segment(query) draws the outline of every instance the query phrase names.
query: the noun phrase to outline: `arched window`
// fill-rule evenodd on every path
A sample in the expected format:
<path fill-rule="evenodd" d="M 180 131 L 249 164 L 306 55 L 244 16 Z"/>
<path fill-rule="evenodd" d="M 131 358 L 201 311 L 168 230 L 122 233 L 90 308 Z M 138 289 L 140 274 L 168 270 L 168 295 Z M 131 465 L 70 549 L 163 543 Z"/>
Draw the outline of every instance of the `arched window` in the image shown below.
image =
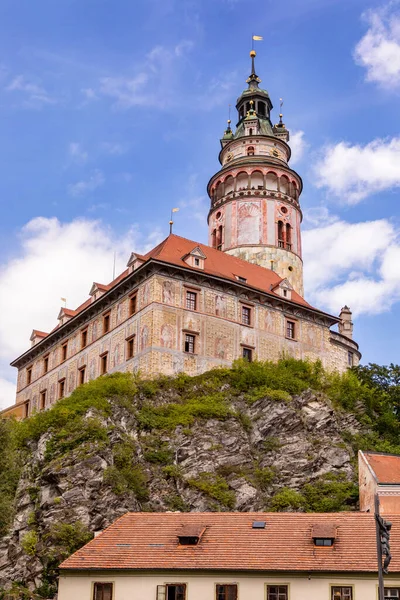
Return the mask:
<path fill-rule="evenodd" d="M 252 136 L 253 134 L 253 130 L 251 127 L 249 130 L 249 136 Z"/>
<path fill-rule="evenodd" d="M 266 114 L 265 103 L 259 101 L 258 104 L 258 112 L 260 116 L 265 116 Z"/>
<path fill-rule="evenodd" d="M 286 176 L 282 176 L 280 179 L 280 191 L 285 194 L 288 194 L 289 192 L 289 181 Z"/>
<path fill-rule="evenodd" d="M 221 224 L 218 228 L 217 233 L 217 248 L 218 250 L 222 250 L 223 238 L 223 227 Z"/>
<path fill-rule="evenodd" d="M 291 245 L 292 247 L 291 240 L 291 228 L 290 224 L 287 223 L 286 226 L 286 248 L 289 250 L 291 250 Z"/>
<path fill-rule="evenodd" d="M 250 104 L 248 101 L 246 104 L 246 114 L 250 109 Z"/>
<path fill-rule="evenodd" d="M 280 248 L 284 248 L 284 226 L 283 222 L 279 220 L 278 223 L 278 247 Z"/>
<path fill-rule="evenodd" d="M 237 185 L 237 191 L 241 191 L 247 189 L 248 187 L 248 174 L 245 172 L 241 172 L 237 175 L 236 179 Z"/>
<path fill-rule="evenodd" d="M 230 193 L 234 191 L 234 181 L 233 176 L 229 175 L 225 180 L 225 196 Z"/>
<path fill-rule="evenodd" d="M 254 156 L 255 152 L 254 146 L 249 146 L 247 149 L 247 156 Z"/>
<path fill-rule="evenodd" d="M 252 189 L 260 190 L 263 189 L 263 176 L 262 172 L 258 171 L 253 171 L 251 175 L 251 185 Z"/>
<path fill-rule="evenodd" d="M 216 200 L 217 200 L 221 199 L 222 195 L 222 186 L 220 181 L 218 181 L 216 185 Z"/>
<path fill-rule="evenodd" d="M 277 191 L 278 189 L 278 180 L 276 174 L 272 172 L 269 172 L 266 177 L 266 187 L 268 190 Z"/>
<path fill-rule="evenodd" d="M 244 118 L 244 109 L 243 105 L 240 109 L 239 114 L 239 120 Z"/>
<path fill-rule="evenodd" d="M 293 198 L 297 200 L 298 197 L 297 188 L 295 181 L 292 181 L 292 194 L 291 194 Z"/>
<path fill-rule="evenodd" d="M 212 247 L 215 248 L 216 248 L 217 244 L 216 242 L 217 238 L 217 231 L 215 228 L 212 232 Z"/>

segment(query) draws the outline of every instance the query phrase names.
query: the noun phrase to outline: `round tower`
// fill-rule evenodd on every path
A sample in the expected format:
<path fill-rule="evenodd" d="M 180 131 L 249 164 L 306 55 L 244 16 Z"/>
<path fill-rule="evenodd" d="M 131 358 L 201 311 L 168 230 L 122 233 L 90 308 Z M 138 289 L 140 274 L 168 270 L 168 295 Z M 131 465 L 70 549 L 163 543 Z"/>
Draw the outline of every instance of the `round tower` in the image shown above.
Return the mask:
<path fill-rule="evenodd" d="M 250 54 L 252 62 L 251 74 L 247 80 L 248 87 L 237 100 L 238 122 L 233 133 L 230 121 L 221 141 L 220 161 L 221 169 L 210 179 L 207 190 L 211 200 L 211 207 L 208 217 L 210 245 L 227 253 L 276 271 L 283 278 L 287 278 L 297 292 L 303 296 L 303 273 L 300 226 L 302 217 L 299 200 L 302 189 L 302 178 L 287 165 L 292 153 L 288 145 L 289 133 L 280 117 L 278 124 L 272 125 L 269 115 L 273 107 L 267 91 L 259 88 L 260 78 L 256 75 L 254 61 L 256 54 L 254 50 Z"/>

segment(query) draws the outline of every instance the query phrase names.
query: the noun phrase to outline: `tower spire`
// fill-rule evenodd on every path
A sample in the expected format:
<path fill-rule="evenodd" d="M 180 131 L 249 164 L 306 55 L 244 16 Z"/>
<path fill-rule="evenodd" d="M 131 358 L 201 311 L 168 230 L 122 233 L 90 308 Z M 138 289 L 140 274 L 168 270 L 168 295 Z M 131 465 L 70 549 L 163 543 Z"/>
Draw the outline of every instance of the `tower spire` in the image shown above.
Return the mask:
<path fill-rule="evenodd" d="M 251 73 L 249 77 L 247 78 L 246 83 L 248 83 L 249 89 L 257 89 L 261 80 L 256 74 L 255 69 L 255 60 L 256 54 L 255 50 L 251 50 L 250 52 L 251 62 Z"/>

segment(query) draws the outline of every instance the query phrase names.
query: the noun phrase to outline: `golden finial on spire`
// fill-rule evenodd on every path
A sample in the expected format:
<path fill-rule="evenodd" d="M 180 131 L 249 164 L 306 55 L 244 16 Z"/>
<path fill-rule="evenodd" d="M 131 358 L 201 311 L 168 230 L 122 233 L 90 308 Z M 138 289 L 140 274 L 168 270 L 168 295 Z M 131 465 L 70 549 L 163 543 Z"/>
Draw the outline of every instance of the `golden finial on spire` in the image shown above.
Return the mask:
<path fill-rule="evenodd" d="M 251 50 L 250 53 L 250 57 L 252 58 L 256 57 L 256 53 L 255 50 Z"/>

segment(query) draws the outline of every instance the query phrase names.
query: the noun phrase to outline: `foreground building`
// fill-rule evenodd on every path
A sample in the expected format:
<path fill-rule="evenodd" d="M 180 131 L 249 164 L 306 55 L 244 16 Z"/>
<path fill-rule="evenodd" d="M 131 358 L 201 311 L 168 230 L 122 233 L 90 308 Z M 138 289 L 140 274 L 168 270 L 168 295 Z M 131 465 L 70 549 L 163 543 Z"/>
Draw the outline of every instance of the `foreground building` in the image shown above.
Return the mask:
<path fill-rule="evenodd" d="M 58 600 L 127 600 L 134 597 L 143 600 L 297 600 L 377 600 L 377 573 L 375 515 L 364 513 L 301 514 L 297 513 L 128 513 L 60 565 Z M 393 557 L 390 567 L 390 574 L 385 579 L 385 598 L 400 598 L 400 515 L 389 518 L 393 523 L 391 544 Z"/>
<path fill-rule="evenodd" d="M 218 366 L 229 366 L 235 358 L 276 360 L 284 355 L 321 361 L 326 369 L 342 371 L 358 363 L 361 355 L 352 337 L 351 311 L 345 306 L 337 318 L 309 305 L 303 297 L 303 270 L 300 226 L 302 215 L 299 201 L 302 188 L 302 179 L 288 164 L 290 159 L 289 134 L 280 116 L 279 123 L 272 125 L 270 114 L 272 104 L 267 91 L 260 88 L 252 51 L 252 71 L 247 81 L 248 87 L 237 100 L 238 122 L 234 133 L 229 122 L 222 139 L 219 157 L 221 168 L 211 179 L 208 185 L 211 207 L 208 217 L 209 246 L 172 234 L 145 256 L 132 253 L 125 271 L 110 284 L 92 283 L 89 299 L 76 309 L 61 308 L 57 327 L 50 333 L 34 330 L 31 337 L 32 347 L 12 363 L 18 370 L 16 405 L 2 414 L 23 417 L 49 406 L 57 400 L 69 394 L 80 384 L 112 371 L 140 371 L 145 377 L 182 372 L 196 374 Z M 338 332 L 330 330 L 337 324 Z"/>
<path fill-rule="evenodd" d="M 373 513 L 375 509 L 375 495 L 378 495 L 380 507 L 380 513 L 384 515 L 396 513 L 400 515 L 400 456 L 391 454 L 372 452 L 365 452 L 359 451 L 358 463 L 359 471 L 360 510 Z"/>

